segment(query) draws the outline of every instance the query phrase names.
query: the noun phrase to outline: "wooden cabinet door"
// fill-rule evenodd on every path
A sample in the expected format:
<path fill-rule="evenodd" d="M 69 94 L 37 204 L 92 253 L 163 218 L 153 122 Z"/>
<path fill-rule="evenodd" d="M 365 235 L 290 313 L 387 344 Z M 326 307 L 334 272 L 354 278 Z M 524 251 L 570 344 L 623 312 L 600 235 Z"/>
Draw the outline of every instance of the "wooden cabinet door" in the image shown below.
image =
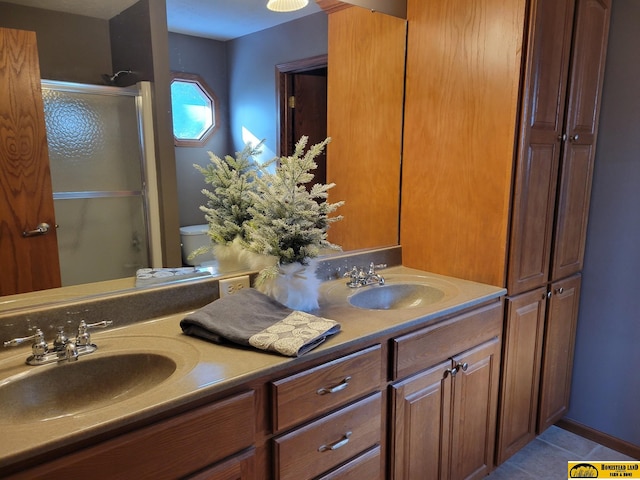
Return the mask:
<path fill-rule="evenodd" d="M 556 280 L 567 277 L 582 270 L 583 263 L 590 198 L 601 95 L 610 18 L 610 0 L 578 0 L 577 4 L 565 126 L 567 139 L 564 144 L 558 201 L 551 280 Z"/>
<path fill-rule="evenodd" d="M 7 295 L 62 286 L 61 282 L 52 190 L 36 38 L 34 32 L 0 28 L 0 153 L 0 272 L 0 295 Z M 50 225 L 47 234 L 24 237 L 23 232 L 36 229 L 42 222 Z"/>
<path fill-rule="evenodd" d="M 392 479 L 400 480 L 448 478 L 448 456 L 451 383 L 450 376 L 445 379 L 445 372 L 452 367 L 451 361 L 447 360 L 391 386 L 392 420 L 393 432 L 391 438 L 390 470 Z"/>
<path fill-rule="evenodd" d="M 498 428 L 496 463 L 501 464 L 535 437 L 538 407 L 539 382 L 546 307 L 546 286 L 517 296 L 507 300 L 507 312 L 504 336 L 502 382 Z"/>
<path fill-rule="evenodd" d="M 548 281 L 556 197 L 556 191 L 564 123 L 564 113 L 566 102 L 566 85 L 568 76 L 574 6 L 574 0 L 539 0 L 533 2 L 527 42 L 530 47 L 527 53 L 524 76 L 523 109 L 521 115 L 519 141 L 517 149 L 515 183 L 509 257 L 508 282 L 509 295 L 514 295 L 544 285 Z"/>
<path fill-rule="evenodd" d="M 552 284 L 544 337 L 544 349 L 542 363 L 539 410 L 537 431 L 541 433 L 564 415 L 568 409 L 571 381 L 576 328 L 579 304 L 581 276 L 578 274 L 572 277 Z"/>
<path fill-rule="evenodd" d="M 483 478 L 491 472 L 494 456 L 500 362 L 500 351 L 501 343 L 499 338 L 495 338 L 453 358 L 454 363 L 458 371 L 452 381 L 453 388 L 452 395 L 450 461 L 450 478 L 455 480 Z M 415 478 L 436 478 L 434 477 L 411 477 Z"/>

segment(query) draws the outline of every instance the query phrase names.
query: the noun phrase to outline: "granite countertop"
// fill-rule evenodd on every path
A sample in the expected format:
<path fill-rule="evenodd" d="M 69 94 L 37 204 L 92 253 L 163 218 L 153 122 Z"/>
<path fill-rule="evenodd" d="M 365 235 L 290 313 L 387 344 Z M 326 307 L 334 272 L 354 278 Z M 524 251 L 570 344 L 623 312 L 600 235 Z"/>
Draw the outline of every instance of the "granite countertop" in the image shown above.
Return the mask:
<path fill-rule="evenodd" d="M 99 348 L 97 352 L 80 358 L 78 362 L 85 362 L 93 358 L 128 352 L 165 354 L 176 363 L 176 371 L 167 379 L 141 394 L 118 402 L 108 402 L 93 410 L 36 421 L 25 421 L 0 415 L 0 424 L 3 434 L 0 440 L 0 466 L 6 466 L 111 431 L 135 421 L 143 421 L 165 411 L 190 403 L 265 375 L 272 374 L 299 360 L 256 351 L 214 344 L 182 334 L 179 323 L 188 311 L 91 334 L 92 340 Z M 437 322 L 439 318 L 497 298 L 505 294 L 506 289 L 428 273 L 403 267 L 392 267 L 381 272 L 389 282 L 400 281 L 416 274 L 445 292 L 444 299 L 430 305 L 394 310 L 364 310 L 350 306 L 346 298 L 356 292 L 346 287 L 344 279 L 322 283 L 319 310 L 311 313 L 340 322 L 341 332 L 304 356 L 305 360 L 322 357 L 345 348 L 355 342 L 386 335 L 414 326 L 422 326 Z M 7 378 L 58 368 L 58 364 L 33 367 L 24 365 L 24 360 L 30 353 L 29 346 L 0 351 L 0 389 Z"/>

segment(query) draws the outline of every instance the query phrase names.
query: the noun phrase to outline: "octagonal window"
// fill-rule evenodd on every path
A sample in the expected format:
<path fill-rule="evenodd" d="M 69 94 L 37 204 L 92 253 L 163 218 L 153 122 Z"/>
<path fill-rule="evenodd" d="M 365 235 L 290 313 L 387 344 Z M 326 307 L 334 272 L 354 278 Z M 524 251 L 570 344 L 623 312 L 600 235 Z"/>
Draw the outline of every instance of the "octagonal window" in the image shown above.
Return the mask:
<path fill-rule="evenodd" d="M 213 92 L 199 75 L 175 72 L 172 73 L 171 90 L 174 142 L 178 146 L 203 146 L 218 127 L 217 120 L 217 98 Z"/>

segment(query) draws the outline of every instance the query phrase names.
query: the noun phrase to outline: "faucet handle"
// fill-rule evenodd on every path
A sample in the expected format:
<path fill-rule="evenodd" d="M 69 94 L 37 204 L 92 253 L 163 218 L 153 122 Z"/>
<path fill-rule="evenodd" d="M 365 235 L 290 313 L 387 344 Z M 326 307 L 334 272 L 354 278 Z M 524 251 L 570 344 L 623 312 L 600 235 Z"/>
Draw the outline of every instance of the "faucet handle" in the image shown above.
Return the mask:
<path fill-rule="evenodd" d="M 379 269 L 383 269 L 387 267 L 387 264 L 381 263 L 383 264 L 374 264 L 374 262 L 371 262 L 369 266 L 369 271 L 367 272 L 371 275 L 372 275 L 376 274 L 376 270 Z"/>
<path fill-rule="evenodd" d="M 40 358 L 48 353 L 48 346 L 44 338 L 44 335 L 41 329 L 37 328 L 34 334 L 26 337 L 17 338 L 7 341 L 3 342 L 3 347 L 9 347 L 18 346 L 30 340 L 33 340 L 32 347 L 32 353 L 35 358 Z"/>
<path fill-rule="evenodd" d="M 88 324 L 82 319 L 78 327 L 78 333 L 76 339 L 76 346 L 87 346 L 91 344 L 89 329 L 92 328 L 104 328 L 112 324 L 112 321 L 104 321 Z"/>

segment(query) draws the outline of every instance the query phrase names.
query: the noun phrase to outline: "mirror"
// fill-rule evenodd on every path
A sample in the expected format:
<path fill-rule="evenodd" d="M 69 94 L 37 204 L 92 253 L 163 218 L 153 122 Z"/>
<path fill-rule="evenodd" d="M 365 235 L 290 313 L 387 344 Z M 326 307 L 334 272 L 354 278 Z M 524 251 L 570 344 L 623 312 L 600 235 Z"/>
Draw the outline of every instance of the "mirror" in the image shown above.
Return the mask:
<path fill-rule="evenodd" d="M 41 69 L 44 75 L 54 79 L 72 81 L 83 83 L 99 83 L 98 74 L 114 71 L 110 53 L 105 45 L 92 41 L 90 46 L 85 43 L 82 51 L 69 47 L 81 43 L 71 36 L 72 32 L 89 35 L 109 37 L 109 24 L 102 20 L 96 20 L 95 24 L 87 23 L 85 17 L 81 26 L 75 25 L 75 29 L 65 28 L 68 24 L 68 14 L 13 5 L 7 2 L 0 2 L 0 26 L 36 30 L 50 28 L 53 24 L 64 28 L 54 42 L 46 41 L 46 33 L 41 56 Z M 182 219 L 183 215 L 176 203 L 176 196 L 182 196 L 181 192 L 174 192 L 169 188 L 164 188 L 162 202 L 177 220 L 173 223 L 187 225 L 202 222 L 195 219 Z M 89 285 L 89 295 L 131 287 L 132 278 L 121 281 L 106 282 L 102 285 L 94 284 Z M 175 160 L 175 164 L 187 165 L 188 176 L 195 177 L 201 175 L 190 166 L 195 163 L 192 158 Z M 142 4 L 135 15 L 147 16 L 147 24 L 152 0 L 142 0 L 136 6 Z M 210 144 L 205 149 L 220 154 L 233 153 L 234 149 L 228 144 L 220 148 Z M 348 188 L 356 187 L 367 195 L 371 194 L 368 185 L 357 187 L 357 176 L 348 178 Z M 198 188 L 188 188 L 188 195 L 194 196 L 196 205 L 204 203 Z M 41 296 L 44 302 L 55 301 L 58 297 L 51 291 Z M 182 177 L 178 173 L 177 184 L 190 184 L 191 179 Z M 276 118 L 270 120 L 274 133 L 270 137 L 276 137 Z M 254 56 L 254 61 L 258 62 L 267 55 L 263 52 Z M 243 49 L 246 42 L 236 42 L 232 48 Z M 274 73 L 274 63 L 272 60 L 268 67 L 273 81 Z M 77 296 L 83 296 L 86 288 L 76 288 Z M 275 138 L 271 144 L 272 153 L 277 150 Z M 272 96 L 268 101 L 276 111 L 275 101 Z M 202 159 L 202 153 L 194 153 L 192 149 L 188 156 L 195 155 Z M 157 151 L 167 147 L 166 143 L 160 147 L 156 146 Z M 230 89 L 234 88 L 232 78 L 229 84 Z M 322 52 L 314 52 L 307 55 L 309 57 Z M 270 89 L 268 95 L 274 95 L 274 89 Z M 139 45 L 131 45 L 133 51 Z M 160 82 L 156 78 L 156 85 L 160 87 Z M 2 298 L 0 298 L 0 310 L 2 310 Z M 167 92 L 169 82 L 166 78 Z M 259 134 L 257 138 L 267 137 Z M 218 131 L 214 138 L 220 136 Z M 170 40 L 168 48 L 172 48 Z M 171 137 L 168 141 L 173 144 Z M 320 15 L 327 15 L 320 11 Z M 189 72 L 201 74 L 203 72 Z M 399 158 L 392 160 L 399 162 Z M 24 4 L 31 3 L 25 0 Z"/>

